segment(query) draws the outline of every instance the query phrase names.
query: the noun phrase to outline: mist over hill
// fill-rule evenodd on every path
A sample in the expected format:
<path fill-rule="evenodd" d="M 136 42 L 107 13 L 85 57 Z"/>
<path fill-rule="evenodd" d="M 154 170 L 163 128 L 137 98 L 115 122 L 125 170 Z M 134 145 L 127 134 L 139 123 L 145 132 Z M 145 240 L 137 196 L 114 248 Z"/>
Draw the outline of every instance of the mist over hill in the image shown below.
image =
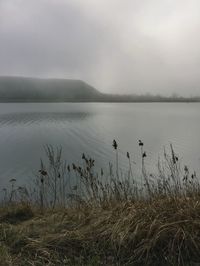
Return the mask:
<path fill-rule="evenodd" d="M 101 93 L 91 86 L 84 82 L 80 80 L 60 79 L 42 79 L 34 78 L 12 77 L 0 77 L 0 101 L 3 102 L 30 102 L 34 101 L 39 102 L 47 101 L 51 102 L 79 101 L 92 101 L 97 100 Z"/>
<path fill-rule="evenodd" d="M 152 94 L 144 95 L 122 95 L 108 94 L 102 93 L 97 90 L 93 87 L 86 83 L 80 80 L 64 79 L 45 79 L 33 78 L 0 76 L 0 102 L 200 102 L 200 97 L 190 97 L 186 98 L 179 96 L 172 97 L 168 97 L 157 95 L 150 95 Z"/>

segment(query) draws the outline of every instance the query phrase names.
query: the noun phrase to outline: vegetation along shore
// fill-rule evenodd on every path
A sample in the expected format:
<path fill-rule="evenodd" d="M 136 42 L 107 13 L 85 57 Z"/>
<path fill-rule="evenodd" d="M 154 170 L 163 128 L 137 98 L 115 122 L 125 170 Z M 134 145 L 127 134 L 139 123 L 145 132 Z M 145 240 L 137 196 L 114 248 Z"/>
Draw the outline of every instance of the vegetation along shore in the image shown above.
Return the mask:
<path fill-rule="evenodd" d="M 158 161 L 157 173 L 149 173 L 145 163 L 148 156 L 142 139 L 138 143 L 141 150 L 141 175 L 135 176 L 130 153 L 126 152 L 129 168 L 122 174 L 119 168 L 118 155 L 118 142 L 113 140 L 113 151 L 116 157 L 116 161 L 114 165 L 109 164 L 109 170 L 102 169 L 99 171 L 95 170 L 95 161 L 83 153 L 80 165 L 75 164 L 69 165 L 62 157 L 62 149 L 46 146 L 45 149 L 48 160 L 42 162 L 38 174 L 35 178 L 33 188 L 18 187 L 15 179 L 10 179 L 10 188 L 4 188 L 0 211 L 0 265 L 4 266 L 11 265 L 89 265 L 171 265 L 200 265 L 200 185 L 198 173 L 190 171 L 189 167 L 182 165 L 171 144 L 169 153 L 164 151 L 163 158 Z"/>

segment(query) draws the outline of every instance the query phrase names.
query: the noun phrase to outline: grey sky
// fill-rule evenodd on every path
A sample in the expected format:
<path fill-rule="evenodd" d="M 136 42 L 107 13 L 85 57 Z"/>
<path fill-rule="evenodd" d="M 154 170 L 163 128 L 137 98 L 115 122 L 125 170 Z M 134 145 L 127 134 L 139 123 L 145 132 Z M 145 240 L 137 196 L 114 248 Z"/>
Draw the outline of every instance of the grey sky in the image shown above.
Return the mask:
<path fill-rule="evenodd" d="M 145 93 L 149 92 L 155 94 L 159 93 L 168 95 L 174 93 L 185 95 L 200 95 L 200 0 L 194 0 L 59 0 L 0 0 L 0 75 L 12 75 L 46 77 L 71 78 L 82 79 L 104 92 L 121 93 Z"/>

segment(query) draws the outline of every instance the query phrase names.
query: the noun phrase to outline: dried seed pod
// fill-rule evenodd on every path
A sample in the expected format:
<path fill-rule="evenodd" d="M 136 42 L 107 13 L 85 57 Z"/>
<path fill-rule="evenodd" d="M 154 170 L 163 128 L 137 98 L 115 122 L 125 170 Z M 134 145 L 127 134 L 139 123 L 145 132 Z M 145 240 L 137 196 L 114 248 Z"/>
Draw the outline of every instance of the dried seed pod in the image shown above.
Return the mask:
<path fill-rule="evenodd" d="M 39 172 L 42 174 L 40 175 L 47 176 L 47 171 L 43 170 L 39 170 Z"/>
<path fill-rule="evenodd" d="M 70 172 L 70 165 L 68 165 L 67 168 L 68 172 Z"/>
<path fill-rule="evenodd" d="M 104 172 L 103 174 L 103 169 L 101 167 L 101 176 L 103 176 Z"/>
<path fill-rule="evenodd" d="M 142 156 L 143 158 L 147 157 L 146 152 L 143 152 Z"/>
<path fill-rule="evenodd" d="M 144 144 L 140 139 L 139 142 L 139 146 L 144 146 Z"/>
<path fill-rule="evenodd" d="M 13 178 L 8 182 L 12 182 L 10 183 L 15 182 L 17 181 L 15 180 L 17 179 Z"/>
<path fill-rule="evenodd" d="M 118 145 L 117 144 L 116 140 L 114 138 L 113 143 L 113 145 L 112 145 L 115 150 L 117 150 Z"/>

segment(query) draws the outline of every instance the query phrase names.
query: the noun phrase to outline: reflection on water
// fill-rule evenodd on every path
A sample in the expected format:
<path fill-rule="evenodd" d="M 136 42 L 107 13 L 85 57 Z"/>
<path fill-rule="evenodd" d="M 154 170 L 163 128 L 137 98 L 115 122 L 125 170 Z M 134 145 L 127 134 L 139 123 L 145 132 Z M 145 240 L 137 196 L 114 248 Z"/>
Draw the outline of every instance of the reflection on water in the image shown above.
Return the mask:
<path fill-rule="evenodd" d="M 158 156 L 162 154 L 164 146 L 168 148 L 170 143 L 173 143 L 175 150 L 179 153 L 182 164 L 187 164 L 198 171 L 200 163 L 200 146 L 199 142 L 200 130 L 200 104 L 174 104 L 170 103 L 158 104 L 146 104 L 94 103 L 32 103 L 0 104 L 0 186 L 6 186 L 11 178 L 17 178 L 18 182 L 28 181 L 33 175 L 33 171 L 37 172 L 40 166 L 40 158 L 44 156 L 43 145 L 50 144 L 63 147 L 64 157 L 68 163 L 80 161 L 83 152 L 94 158 L 98 169 L 102 167 L 108 168 L 108 161 L 115 163 L 115 155 L 112 146 L 113 139 L 116 139 L 119 145 L 119 158 L 120 162 L 119 167 L 124 169 L 128 163 L 126 156 L 127 150 L 130 154 L 131 158 L 137 164 L 133 164 L 133 172 L 140 167 L 140 151 L 137 140 L 142 139 L 145 144 L 145 150 L 147 154 L 146 163 L 147 167 L 152 171 L 158 160 Z"/>
<path fill-rule="evenodd" d="M 0 126 L 7 125 L 21 125 L 21 124 L 25 125 L 29 125 L 35 123 L 47 123 L 45 122 L 55 123 L 74 122 L 78 121 L 83 120 L 92 115 L 91 113 L 81 112 L 74 112 L 72 113 L 68 112 L 64 113 L 52 112 L 42 112 L 44 113 L 38 112 L 29 112 L 27 113 L 9 113 L 0 115 Z"/>

